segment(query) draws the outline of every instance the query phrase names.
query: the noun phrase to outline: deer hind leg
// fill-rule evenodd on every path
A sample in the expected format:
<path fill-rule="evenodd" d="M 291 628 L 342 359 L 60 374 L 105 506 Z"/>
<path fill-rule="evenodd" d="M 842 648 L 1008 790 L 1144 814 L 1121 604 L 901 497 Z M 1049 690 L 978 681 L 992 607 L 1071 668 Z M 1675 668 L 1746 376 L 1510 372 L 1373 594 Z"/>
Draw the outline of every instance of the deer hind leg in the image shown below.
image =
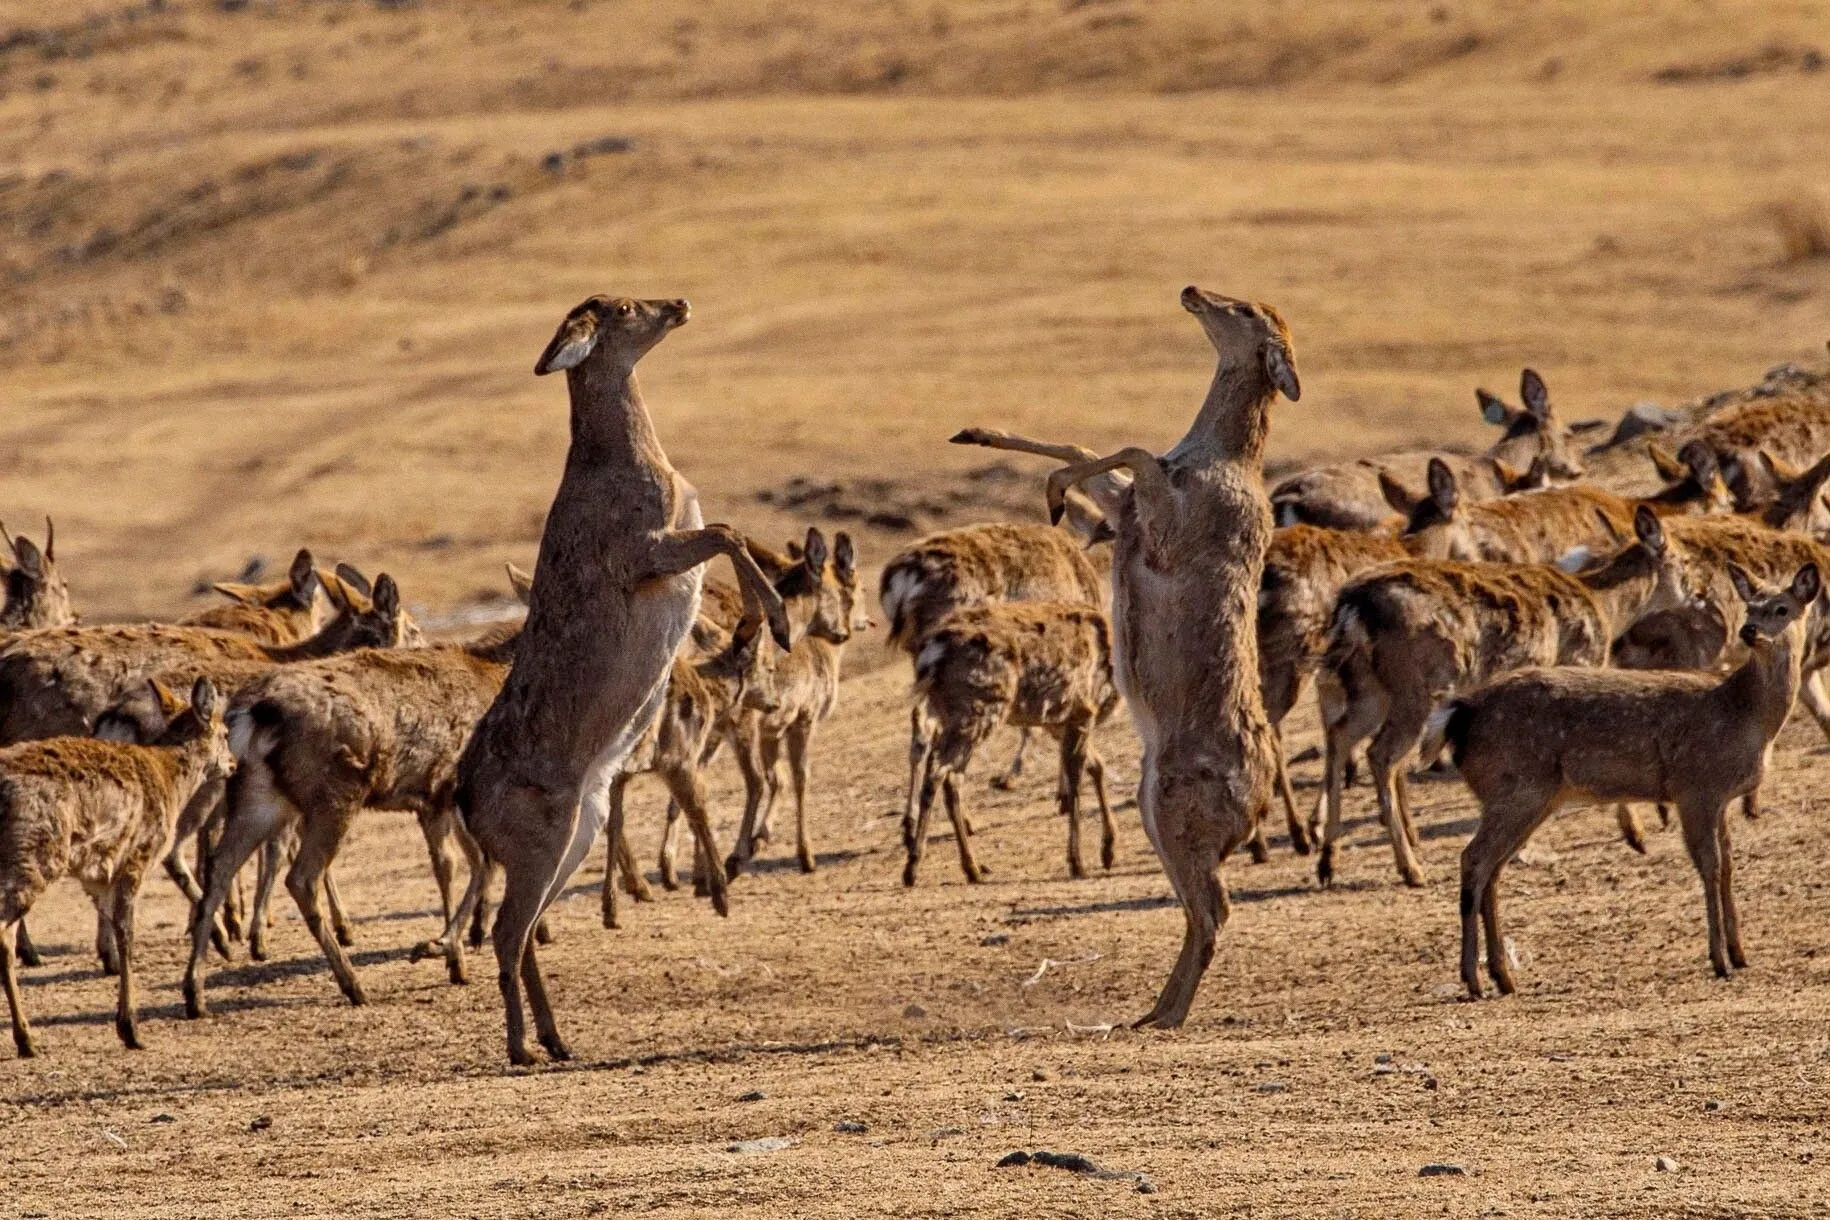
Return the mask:
<path fill-rule="evenodd" d="M 1279 726 L 1273 728 L 1276 770 L 1275 779 L 1280 799 L 1286 814 L 1286 820 L 1292 848 L 1298 856 L 1311 855 L 1312 845 L 1307 827 L 1298 812 L 1287 768 L 1287 754 Z"/>
<path fill-rule="evenodd" d="M 1165 782 L 1158 767 L 1147 764 L 1146 780 L 1140 787 L 1140 802 L 1146 802 L 1145 823 L 1156 827 L 1153 839 L 1185 917 L 1185 934 L 1178 957 L 1153 1008 L 1135 1024 L 1140 1028 L 1176 1029 L 1184 1022 L 1215 951 L 1218 934 L 1230 914 L 1230 905 L 1220 874 L 1221 863 L 1233 846 L 1248 839 L 1247 817 L 1227 804 L 1224 779 L 1202 782 L 1186 777 L 1172 785 Z"/>
<path fill-rule="evenodd" d="M 17 1055 L 21 1058 L 32 1058 L 36 1052 L 31 1030 L 24 1010 L 17 977 L 18 966 L 16 962 L 18 936 L 23 926 L 22 918 L 0 915 L 0 987 L 5 993 Z"/>
<path fill-rule="evenodd" d="M 1830 740 L 1830 699 L 1825 690 L 1825 670 L 1820 669 L 1812 672 L 1803 679 L 1800 686 L 1800 697 L 1825 736 Z"/>
<path fill-rule="evenodd" d="M 605 831 L 605 859 L 603 877 L 600 889 L 600 908 L 602 925 L 607 929 L 620 928 L 616 882 L 620 857 L 627 849 L 624 833 L 624 798 L 630 775 L 624 771 L 611 780 L 608 796 L 609 809 Z"/>
<path fill-rule="evenodd" d="M 270 836 L 262 846 L 257 866 L 255 890 L 246 930 L 250 957 L 256 961 L 266 961 L 268 957 L 267 935 L 270 925 L 269 914 L 272 892 L 282 870 L 286 865 L 291 836 L 289 831 Z"/>
<path fill-rule="evenodd" d="M 1481 999 L 1483 992 L 1479 971 L 1480 934 L 1484 928 L 1488 952 L 1488 966 L 1497 990 L 1503 995 L 1512 994 L 1516 988 L 1507 957 L 1499 913 L 1497 881 L 1506 863 L 1524 844 L 1536 828 L 1553 813 L 1559 798 L 1555 791 L 1546 792 L 1522 786 L 1508 792 L 1504 799 L 1482 800 L 1481 821 L 1461 856 L 1460 920 L 1462 934 L 1460 972 L 1471 999 Z"/>
<path fill-rule="evenodd" d="M 739 728 L 733 736 L 733 747 L 745 787 L 745 804 L 738 835 L 733 850 L 725 864 L 727 879 L 734 880 L 753 856 L 759 837 L 766 837 L 766 824 L 759 833 L 758 820 L 762 813 L 765 785 L 763 766 L 760 760 L 761 747 L 759 727 Z"/>
<path fill-rule="evenodd" d="M 1734 868 L 1728 821 L 1725 816 L 1718 821 L 1717 836 L 1721 898 L 1726 949 L 1731 965 L 1736 969 L 1745 969 L 1748 963 L 1741 943 L 1737 905 L 1733 893 L 1733 880 Z"/>
<path fill-rule="evenodd" d="M 106 977 L 117 977 L 120 972 L 120 960 L 118 944 L 115 937 L 114 920 L 107 904 L 109 900 L 105 895 L 95 901 L 97 920 L 95 940 L 95 954 L 102 974 Z"/>
<path fill-rule="evenodd" d="M 339 946 L 346 948 L 352 947 L 355 942 L 352 925 L 340 897 L 334 878 L 334 872 L 327 865 L 322 880 L 325 902 L 331 926 Z"/>
<path fill-rule="evenodd" d="M 1417 888 L 1425 884 L 1425 876 L 1415 852 L 1415 839 L 1402 786 L 1401 766 L 1416 747 L 1427 717 L 1428 706 L 1413 706 L 1409 701 L 1395 702 L 1368 749 L 1368 758 L 1381 815 L 1391 842 L 1398 871 L 1407 885 Z"/>
<path fill-rule="evenodd" d="M 319 943 L 341 990 L 352 1005 L 366 1004 L 366 996 L 341 943 L 319 908 L 320 893 L 336 854 L 360 806 L 358 802 L 352 801 L 339 807 L 333 807 L 306 821 L 301 833 L 298 851 L 286 878 L 286 884 L 310 932 Z"/>
<path fill-rule="evenodd" d="M 108 916 L 112 927 L 119 968 L 115 1025 L 122 1044 L 129 1050 L 143 1049 L 137 1030 L 135 984 L 133 971 L 136 901 L 141 879 L 137 872 L 127 872 L 116 879 L 106 899 Z"/>
<path fill-rule="evenodd" d="M 977 863 L 971 847 L 972 831 L 968 823 L 962 801 L 959 770 L 948 769 L 944 777 L 942 791 L 950 821 L 954 828 L 962 871 L 968 883 L 978 884 L 983 882 L 987 870 Z"/>
<path fill-rule="evenodd" d="M 1717 977 L 1731 978 L 1735 967 L 1729 953 L 1725 925 L 1725 903 L 1723 897 L 1723 823 L 1726 801 L 1689 799 L 1679 800 L 1678 812 L 1687 848 L 1701 880 L 1704 892 L 1710 958 Z"/>
<path fill-rule="evenodd" d="M 15 933 L 16 949 L 9 948 L 8 953 L 16 953 L 16 959 L 21 966 L 36 968 L 42 966 L 42 956 L 30 937 L 23 918 L 16 922 Z"/>
<path fill-rule="evenodd" d="M 1114 867 L 1117 829 L 1108 797 L 1103 759 L 1089 743 L 1086 754 L 1086 768 L 1100 809 L 1102 828 L 1101 860 L 1103 869 L 1108 870 Z"/>
<path fill-rule="evenodd" d="M 1362 692 L 1354 696 L 1324 697 L 1324 748 L 1325 784 L 1323 795 L 1325 818 L 1317 864 L 1318 881 L 1325 888 L 1333 882 L 1336 845 L 1342 831 L 1344 789 L 1347 782 L 1347 766 L 1355 746 L 1382 726 L 1387 716 L 1387 701 L 1380 692 Z"/>
<path fill-rule="evenodd" d="M 696 844 L 697 874 L 704 880 L 715 911 L 721 916 L 729 916 L 729 906 L 726 874 L 717 865 L 719 854 L 707 807 L 704 783 L 697 770 L 689 763 L 667 768 L 664 775 L 670 791 L 684 811 Z"/>
<path fill-rule="evenodd" d="M 806 790 L 809 779 L 809 749 L 814 732 L 814 724 L 810 719 L 802 718 L 790 725 L 785 736 L 788 763 L 794 789 L 798 863 L 803 873 L 810 874 L 816 870 L 816 859 L 810 844 L 807 827 L 806 808 Z"/>
<path fill-rule="evenodd" d="M 1013 790 L 1023 771 L 1024 757 L 1030 743 L 1032 731 L 1029 727 L 1022 727 L 1019 731 L 1019 741 L 1010 763 L 1004 771 L 990 780 L 991 785 L 1001 791 Z"/>
<path fill-rule="evenodd" d="M 1088 745 L 1088 734 L 1085 726 L 1076 724 L 1061 727 L 1056 732 L 1059 748 L 1058 802 L 1061 814 L 1068 820 L 1067 858 L 1070 877 L 1080 880 L 1086 876 L 1081 849 L 1079 794 L 1082 773 L 1085 767 Z"/>
<path fill-rule="evenodd" d="M 222 908 L 243 865 L 254 852 L 275 837 L 277 831 L 299 818 L 298 811 L 261 771 L 253 768 L 236 774 L 229 785 L 226 815 L 216 821 L 217 831 L 203 870 L 204 899 L 192 910 L 191 951 L 183 981 L 183 992 L 187 1016 L 195 1020 L 206 1013 L 200 974 L 217 915 Z"/>

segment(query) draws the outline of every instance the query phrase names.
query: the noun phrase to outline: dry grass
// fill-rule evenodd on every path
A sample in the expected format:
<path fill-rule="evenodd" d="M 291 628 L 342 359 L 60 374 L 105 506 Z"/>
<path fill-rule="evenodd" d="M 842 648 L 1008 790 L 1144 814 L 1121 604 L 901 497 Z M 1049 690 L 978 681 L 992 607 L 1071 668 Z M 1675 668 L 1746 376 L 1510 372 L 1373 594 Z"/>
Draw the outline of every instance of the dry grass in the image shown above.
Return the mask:
<path fill-rule="evenodd" d="M 1781 244 L 1783 262 L 1794 263 L 1830 258 L 1830 211 L 1821 199 L 1810 195 L 1770 204 L 1768 210 Z"/>

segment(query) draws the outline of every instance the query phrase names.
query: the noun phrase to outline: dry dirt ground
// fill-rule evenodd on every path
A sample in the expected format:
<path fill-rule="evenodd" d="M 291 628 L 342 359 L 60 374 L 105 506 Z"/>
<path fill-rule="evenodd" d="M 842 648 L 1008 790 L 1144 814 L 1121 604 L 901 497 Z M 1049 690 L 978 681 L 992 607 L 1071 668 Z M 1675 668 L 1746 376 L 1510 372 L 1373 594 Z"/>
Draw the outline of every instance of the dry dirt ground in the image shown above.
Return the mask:
<path fill-rule="evenodd" d="M 594 290 L 692 297 L 696 318 L 644 364 L 645 389 L 669 450 L 718 515 L 774 537 L 813 521 L 854 528 L 873 563 L 928 527 L 1035 512 L 1040 473 L 940 443 L 967 422 L 1107 444 L 1172 440 L 1205 388 L 1210 353 L 1173 301 L 1185 281 L 1275 302 L 1294 326 L 1305 394 L 1274 420 L 1277 464 L 1422 440 L 1482 443 L 1471 388 L 1510 389 L 1531 363 L 1575 419 L 1748 383 L 1778 360 L 1822 360 L 1830 261 L 1785 256 L 1824 194 L 1830 4 L 1284 2 L 1232 13 L 1209 3 L 421 3 L 0 0 L 0 511 L 15 528 L 50 511 L 78 603 L 94 621 L 183 612 L 192 586 L 300 545 L 395 575 L 435 621 L 493 608 L 502 559 L 529 563 L 566 439 L 562 390 L 528 372 L 563 310 Z M 1728 984 L 1708 976 L 1698 884 L 1673 831 L 1635 857 L 1599 810 L 1561 817 L 1504 883 L 1522 993 L 1473 1006 L 1456 999 L 1454 865 L 1474 811 L 1455 783 L 1419 785 L 1431 887 L 1404 890 L 1374 825 L 1360 822 L 1332 894 L 1280 842 L 1270 865 L 1230 864 L 1236 911 L 1191 1023 L 1177 1035 L 1130 1034 L 1172 959 L 1181 924 L 1128 802 L 1112 876 L 1070 883 L 1044 766 L 1009 795 L 972 784 L 992 883 L 968 889 L 939 837 L 913 893 L 896 884 L 906 668 L 865 644 L 816 752 L 815 877 L 780 862 L 739 883 L 728 922 L 685 893 L 632 909 L 621 932 L 597 926 L 594 868 L 582 873 L 545 958 L 578 1064 L 507 1072 L 487 960 L 466 989 L 405 954 L 432 926 L 433 889 L 409 818 L 374 814 L 339 863 L 373 1003 L 348 1009 L 282 895 L 271 963 L 216 965 L 209 1021 L 179 1019 L 179 899 L 162 878 L 149 883 L 141 926 L 148 1052 L 119 1049 L 80 893 L 57 889 L 33 917 L 51 957 L 25 989 L 46 1054 L 0 1064 L 0 1215 L 565 1215 L 634 1211 L 758 1215 L 1813 1216 L 1830 1207 L 1830 962 L 1817 730 L 1787 729 L 1761 821 L 1733 827 L 1752 970 Z M 1082 1153 L 1154 1185 L 995 1162 L 1036 1148 Z M 1122 795 L 1135 777 L 1136 742 L 1117 724 L 1103 743 Z M 647 855 L 660 797 L 644 784 L 632 804 Z M 716 774 L 721 834 L 732 832 L 733 775 Z"/>

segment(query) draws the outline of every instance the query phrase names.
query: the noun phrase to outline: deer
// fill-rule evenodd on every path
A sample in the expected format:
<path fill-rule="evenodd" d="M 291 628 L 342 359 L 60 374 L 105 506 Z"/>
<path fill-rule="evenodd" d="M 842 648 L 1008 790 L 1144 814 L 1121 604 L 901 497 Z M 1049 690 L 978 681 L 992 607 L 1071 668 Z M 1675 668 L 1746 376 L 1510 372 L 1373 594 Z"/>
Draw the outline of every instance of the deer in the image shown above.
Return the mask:
<path fill-rule="evenodd" d="M 1641 503 L 1664 516 L 1728 508 L 1726 492 L 1706 452 L 1692 453 L 1699 463 L 1652 497 L 1635 501 L 1583 483 L 1470 502 L 1452 469 L 1433 457 L 1427 468 L 1427 494 L 1415 498 L 1388 478 L 1381 481 L 1392 507 L 1406 518 L 1400 536 L 1410 552 L 1418 558 L 1521 563 L 1555 561 L 1579 547 L 1591 553 L 1616 544 L 1631 533 L 1636 509 Z"/>
<path fill-rule="evenodd" d="M 1472 999 L 1482 998 L 1477 915 L 1486 935 L 1488 971 L 1501 996 L 1516 991 L 1501 926 L 1497 882 L 1505 863 L 1561 805 L 1571 800 L 1674 802 L 1689 853 L 1703 884 L 1711 965 L 1721 979 L 1746 966 L 1733 890 L 1733 863 L 1726 807 L 1734 797 L 1758 790 L 1771 748 L 1798 692 L 1806 620 L 1821 591 L 1820 569 L 1806 563 L 1780 589 L 1760 588 L 1736 566 L 1727 574 L 1745 608 L 1739 638 L 1749 649 L 1748 659 L 1725 677 L 1712 674 L 1554 668 L 1523 670 L 1450 702 L 1443 711 L 1443 733 L 1463 779 L 1481 804 L 1480 821 L 1461 858 L 1461 978 Z"/>
<path fill-rule="evenodd" d="M 605 870 L 600 896 L 602 922 L 607 929 L 621 927 L 615 881 L 619 872 L 626 889 L 641 902 L 651 896 L 635 865 L 625 832 L 624 799 L 628 783 L 639 774 L 656 774 L 666 786 L 671 796 L 662 845 L 662 874 L 672 889 L 674 831 L 682 810 L 694 836 L 699 876 L 710 893 L 709 871 L 722 867 L 710 821 L 702 773 L 719 729 L 748 712 L 768 714 L 779 706 L 776 684 L 777 663 L 760 645 L 757 619 L 740 619 L 729 631 L 702 615 L 692 631 L 692 656 L 680 655 L 673 661 L 664 705 L 623 769 L 611 783 Z"/>
<path fill-rule="evenodd" d="M 1830 540 L 1830 505 L 1825 504 L 1825 483 L 1830 480 L 1830 452 L 1802 470 L 1762 449 L 1754 452 L 1753 460 L 1761 471 L 1760 483 L 1771 489 L 1772 499 L 1748 509 L 1745 515 L 1772 529 L 1802 531 L 1821 541 Z"/>
<path fill-rule="evenodd" d="M 875 626 L 858 605 L 859 581 L 852 538 L 842 531 L 835 535 L 829 568 L 826 541 L 817 529 L 809 529 L 800 570 L 811 589 L 812 614 L 792 648 L 777 660 L 773 677 L 776 705 L 768 711 L 751 710 L 737 721 L 734 732 L 741 752 L 754 752 L 743 768 L 747 788 L 744 815 L 733 851 L 725 862 L 726 880 L 734 880 L 752 860 L 758 841 L 767 839 L 769 818 L 781 786 L 778 765 L 785 751 L 795 792 L 797 860 L 803 874 L 817 869 L 806 825 L 806 789 L 809 779 L 809 753 L 817 727 L 837 709 L 843 652 L 854 631 Z M 757 779 L 766 785 L 766 795 L 757 791 Z M 784 601 L 795 595 L 784 590 Z"/>
<path fill-rule="evenodd" d="M 1005 601 L 1067 601 L 1098 607 L 1104 605 L 1103 579 L 1084 552 L 1109 533 L 1109 525 L 1078 493 L 1068 500 L 1070 530 L 1030 523 L 983 523 L 927 535 L 891 559 L 880 575 L 878 599 L 889 625 L 889 643 L 904 650 L 913 662 L 929 629 L 962 607 Z M 922 722 L 922 700 L 911 705 L 910 764 L 905 820 L 913 815 L 920 772 L 932 739 L 931 727 Z M 1024 728 L 1010 767 L 991 781 L 995 787 L 1009 789 L 1020 774 L 1030 731 Z"/>
<path fill-rule="evenodd" d="M 1092 729 L 1109 718 L 1119 699 L 1112 677 L 1112 637 L 1104 612 L 1079 602 L 1011 601 L 961 608 L 928 631 L 916 660 L 915 697 L 923 703 L 925 718 L 936 727 L 934 746 L 927 752 L 916 809 L 901 827 L 906 854 L 903 884 L 914 886 L 926 842 L 928 821 L 937 791 L 943 795 L 955 834 L 962 870 L 969 884 L 981 883 L 986 872 L 973 856 L 959 782 L 976 749 L 1001 722 L 1043 730 L 1055 737 L 1059 748 L 1058 801 L 1068 824 L 1067 858 L 1071 878 L 1086 877 L 1081 850 L 1079 794 L 1082 771 L 1090 776 L 1102 817 L 1101 866 L 1109 871 L 1115 860 L 1116 829 L 1107 797 L 1104 762 L 1091 743 Z"/>
<path fill-rule="evenodd" d="M 1521 475 L 1541 460 L 1540 470 L 1531 476 L 1534 483 L 1546 476 L 1562 480 L 1578 479 L 1585 472 L 1571 445 L 1575 429 L 1565 426 L 1554 411 L 1543 378 L 1529 367 L 1521 376 L 1522 410 L 1481 389 L 1475 392 L 1483 420 L 1503 430 L 1500 439 L 1480 457 L 1437 452 L 1397 453 L 1312 468 L 1283 479 L 1270 493 L 1277 526 L 1300 523 L 1363 531 L 1380 527 L 1389 514 L 1382 485 L 1387 479 L 1406 489 L 1420 484 L 1430 461 L 1442 462 L 1453 471 L 1469 499 L 1482 500 L 1505 494 L 1521 484 Z"/>
<path fill-rule="evenodd" d="M 532 941 L 532 931 L 609 818 L 609 788 L 661 707 L 673 658 L 697 615 L 705 563 L 720 553 L 729 558 L 754 618 L 767 617 L 775 643 L 786 651 L 792 639 L 782 602 L 733 528 L 704 525 L 696 491 L 668 462 L 636 386 L 636 362 L 691 316 L 688 302 L 598 295 L 571 309 L 534 366 L 535 375 L 565 372 L 570 403 L 570 443 L 561 482 L 547 517 L 516 663 L 467 743 L 457 768 L 457 813 L 486 858 L 503 867 L 506 887 L 491 930 L 506 1018 L 506 1051 L 512 1064 L 531 1065 L 522 998 L 532 1010 L 539 1042 L 554 1061 L 572 1058 L 554 1017 Z M 454 982 L 463 980 L 462 940 L 453 933 L 480 900 L 484 869 L 476 871 L 446 933 L 447 965 Z M 715 910 L 728 912 L 722 877 L 714 867 L 711 880 Z"/>
<path fill-rule="evenodd" d="M 119 963 L 115 1028 L 126 1049 L 142 1048 L 137 1025 L 133 964 L 136 901 L 147 872 L 166 853 L 180 812 L 203 785 L 226 776 L 232 767 L 220 697 L 208 677 L 194 682 L 187 707 L 162 685 L 154 693 L 173 715 L 154 745 L 142 746 L 85 738 L 59 738 L 22 743 L 0 750 L 0 986 L 6 994 L 16 1052 L 24 1059 L 37 1051 L 22 1003 L 14 960 L 15 929 L 50 883 L 65 876 L 78 880 L 108 918 Z"/>
<path fill-rule="evenodd" d="M 1260 472 L 1272 404 L 1279 393 L 1295 402 L 1301 391 L 1288 327 L 1273 308 L 1188 286 L 1179 298 L 1217 352 L 1217 369 L 1204 402 L 1188 432 L 1162 457 L 1134 445 L 1101 458 L 1077 446 L 1056 446 L 971 428 L 953 440 L 1061 457 L 1070 463 L 1048 475 L 1047 498 L 1053 520 L 1060 516 L 1068 488 L 1083 485 L 1114 530 L 1112 579 L 1113 676 L 1144 745 L 1138 801 L 1145 829 L 1185 913 L 1182 950 L 1154 1005 L 1137 1023 L 1140 1027 L 1175 1028 L 1185 1022 L 1230 906 L 1219 872 L 1226 857 L 1249 839 L 1269 803 L 1275 768 L 1275 740 L 1265 712 L 1257 666 L 1255 603 L 1273 523 Z"/>
<path fill-rule="evenodd" d="M 284 580 L 260 584 L 216 582 L 210 588 L 230 600 L 226 603 L 200 610 L 179 620 L 179 625 L 214 628 L 236 632 L 266 644 L 281 645 L 295 644 L 315 634 L 322 625 L 321 603 L 318 594 L 321 584 L 312 553 L 305 548 L 298 551 Z"/>
<path fill-rule="evenodd" d="M 228 787 L 220 835 L 209 851 L 206 888 L 191 917 L 191 953 L 183 984 L 186 1012 L 193 1020 L 207 1014 L 200 974 L 213 925 L 233 879 L 256 848 L 281 845 L 285 834 L 296 831 L 298 848 L 285 881 L 310 933 L 318 940 L 340 990 L 352 1005 L 364 1005 L 367 996 L 344 950 L 351 940 L 340 901 L 327 921 L 319 906 L 320 890 L 334 896 L 329 870 L 357 816 L 369 808 L 413 811 L 425 839 L 446 922 L 453 913 L 452 792 L 458 756 L 469 733 L 501 686 L 517 651 L 520 623 L 493 626 L 471 641 L 410 649 L 367 648 L 271 669 L 238 688 L 225 713 L 237 772 Z M 265 858 L 249 921 L 249 954 L 263 961 L 266 904 L 281 861 L 275 851 Z M 525 577 L 510 565 L 510 580 L 520 591 Z M 474 870 L 480 864 L 459 835 Z"/>
<path fill-rule="evenodd" d="M 4 600 L 0 602 L 0 643 L 12 634 L 41 628 L 66 626 L 77 621 L 69 589 L 55 562 L 55 530 L 51 519 L 46 517 L 46 543 L 42 550 L 26 535 L 13 536 L 0 522 L 0 541 L 6 545 L 0 552 L 0 578 L 4 583 Z"/>
<path fill-rule="evenodd" d="M 1357 743 L 1371 737 L 1367 756 L 1380 811 L 1402 880 L 1411 887 L 1425 884 L 1402 764 L 1420 744 L 1430 714 L 1446 697 L 1526 665 L 1603 665 L 1613 638 L 1640 614 L 1678 603 L 1687 595 L 1682 564 L 1667 545 L 1660 518 L 1642 505 L 1633 518 L 1637 541 L 1595 566 L 1574 575 L 1553 564 L 1464 563 L 1441 560 L 1408 560 L 1371 570 L 1344 585 L 1334 611 L 1322 671 L 1326 771 L 1325 812 L 1317 874 L 1323 887 L 1333 884 L 1336 842 L 1340 838 L 1345 761 Z"/>
<path fill-rule="evenodd" d="M 1768 456 L 1795 467 L 1807 466 L 1830 449 L 1830 403 L 1811 396 L 1782 394 L 1755 397 L 1724 407 L 1684 432 L 1679 439 L 1684 443 L 1696 443 L 1713 452 L 1739 510 L 1752 510 L 1775 497 L 1772 468 L 1763 468 L 1756 455 L 1764 449 Z"/>

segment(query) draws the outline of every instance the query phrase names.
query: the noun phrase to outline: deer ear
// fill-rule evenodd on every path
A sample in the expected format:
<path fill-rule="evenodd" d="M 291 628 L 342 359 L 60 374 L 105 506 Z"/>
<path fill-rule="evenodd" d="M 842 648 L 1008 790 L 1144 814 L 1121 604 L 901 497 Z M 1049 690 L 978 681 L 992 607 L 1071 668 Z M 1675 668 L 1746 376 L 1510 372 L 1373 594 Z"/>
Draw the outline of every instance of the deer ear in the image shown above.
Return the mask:
<path fill-rule="evenodd" d="M 1691 477 L 1692 469 L 1654 441 L 1647 444 L 1647 454 L 1652 462 L 1659 477 L 1667 483 L 1672 483 Z"/>
<path fill-rule="evenodd" d="M 1300 399 L 1301 389 L 1292 353 L 1287 343 L 1280 337 L 1274 335 L 1267 339 L 1261 353 L 1264 370 L 1267 377 L 1279 392 L 1292 402 Z"/>
<path fill-rule="evenodd" d="M 1454 512 L 1459 500 L 1459 492 L 1455 476 L 1448 466 L 1438 458 L 1431 458 L 1428 467 L 1428 484 L 1431 498 L 1443 513 L 1448 514 Z"/>
<path fill-rule="evenodd" d="M 55 537 L 54 524 L 51 517 L 46 515 L 47 539 L 44 550 L 44 555 L 47 562 L 55 562 Z"/>
<path fill-rule="evenodd" d="M 213 721 L 218 713 L 218 693 L 211 679 L 207 677 L 199 677 L 194 683 L 190 698 L 190 706 L 199 718 L 207 723 Z"/>
<path fill-rule="evenodd" d="M 1730 562 L 1727 566 L 1727 572 L 1734 590 L 1744 602 L 1751 603 L 1758 597 L 1758 593 L 1745 572 L 1737 565 Z"/>
<path fill-rule="evenodd" d="M 1512 412 L 1505 402 L 1483 389 L 1477 388 L 1475 392 L 1483 421 L 1494 426 L 1504 426 L 1509 420 Z"/>
<path fill-rule="evenodd" d="M 1816 600 L 1821 590 L 1821 576 L 1816 563 L 1806 563 L 1794 576 L 1791 587 L 1791 595 L 1803 605 L 1808 606 Z"/>
<path fill-rule="evenodd" d="M 399 598 L 397 585 L 391 576 L 384 572 L 379 575 L 375 582 L 372 599 L 373 609 L 385 618 L 393 619 L 399 612 Z"/>
<path fill-rule="evenodd" d="M 809 527 L 804 544 L 802 561 L 817 585 L 822 584 L 828 559 L 827 543 L 822 533 L 815 527 Z"/>
<path fill-rule="evenodd" d="M 148 685 L 153 698 L 163 717 L 168 721 L 174 718 L 184 710 L 185 705 L 182 700 L 163 683 L 156 678 L 148 679 Z"/>
<path fill-rule="evenodd" d="M 312 603 L 319 585 L 319 579 L 314 558 L 309 550 L 301 548 L 294 557 L 288 573 L 289 582 L 294 600 L 307 607 Z"/>
<path fill-rule="evenodd" d="M 1541 376 L 1534 369 L 1527 368 L 1522 371 L 1520 390 L 1521 397 L 1527 410 L 1535 417 L 1541 420 L 1547 419 L 1550 413 L 1550 407 L 1547 388 Z"/>
<path fill-rule="evenodd" d="M 1409 517 L 1417 505 L 1418 497 L 1384 470 L 1379 470 L 1377 474 L 1381 493 L 1390 507 L 1401 515 Z"/>
<path fill-rule="evenodd" d="M 524 606 L 530 604 L 532 590 L 534 579 L 531 574 L 521 569 L 511 562 L 505 565 L 508 580 L 515 596 Z"/>
<path fill-rule="evenodd" d="M 833 561 L 835 572 L 839 574 L 843 581 L 855 572 L 855 552 L 852 538 L 846 531 L 838 531 L 835 536 L 834 542 Z"/>
<path fill-rule="evenodd" d="M 1693 440 L 1685 443 L 1678 451 L 1676 460 L 1689 475 L 1701 484 L 1706 484 L 1719 475 L 1719 466 L 1715 452 L 1707 443 L 1701 440 Z"/>
<path fill-rule="evenodd" d="M 14 540 L 13 548 L 18 567 L 29 576 L 35 579 L 43 579 L 46 568 L 46 558 L 28 537 L 21 535 Z"/>
<path fill-rule="evenodd" d="M 595 314 L 589 310 L 580 310 L 567 317 L 535 364 L 534 371 L 537 376 L 543 376 L 555 371 L 571 369 L 582 363 L 592 353 L 598 338 L 598 326 Z"/>
<path fill-rule="evenodd" d="M 373 592 L 370 581 L 360 570 L 349 564 L 340 562 L 336 565 L 335 573 L 349 588 L 365 597 L 372 597 Z"/>
<path fill-rule="evenodd" d="M 1640 543 L 1655 556 L 1661 556 L 1666 550 L 1666 539 L 1659 516 L 1648 506 L 1643 504 L 1636 509 L 1634 517 L 1634 532 Z M 1610 531 L 1613 524 L 1609 521 Z"/>

